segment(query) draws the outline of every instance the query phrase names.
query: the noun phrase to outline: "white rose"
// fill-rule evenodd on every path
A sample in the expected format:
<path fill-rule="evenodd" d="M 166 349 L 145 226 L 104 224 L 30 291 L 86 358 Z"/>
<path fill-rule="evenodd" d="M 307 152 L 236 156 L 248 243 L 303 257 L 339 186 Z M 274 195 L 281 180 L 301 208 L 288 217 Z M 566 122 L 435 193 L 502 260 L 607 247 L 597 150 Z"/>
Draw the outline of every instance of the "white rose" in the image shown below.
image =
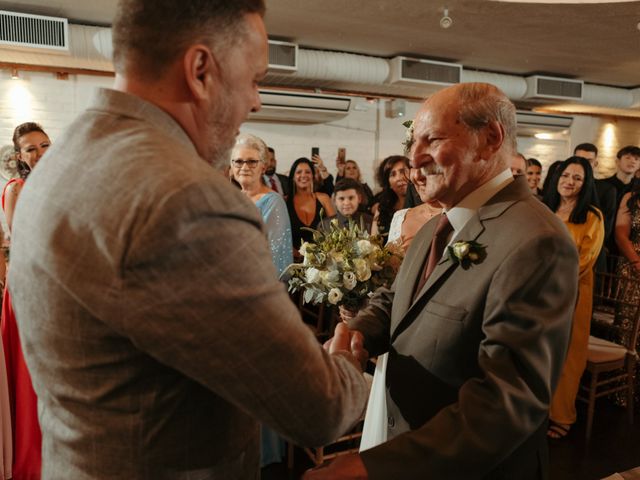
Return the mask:
<path fill-rule="evenodd" d="M 357 279 L 355 274 L 352 272 L 348 271 L 343 274 L 343 282 L 344 286 L 347 290 L 351 290 L 355 287 L 357 283 Z"/>
<path fill-rule="evenodd" d="M 363 256 L 369 255 L 374 249 L 373 246 L 370 241 L 366 240 L 360 240 L 357 242 L 357 246 L 359 250 Z"/>
<path fill-rule="evenodd" d="M 343 294 L 340 289 L 336 288 L 332 288 L 329 292 L 327 298 L 329 303 L 335 305 L 343 298 Z"/>
<path fill-rule="evenodd" d="M 454 255 L 459 259 L 461 259 L 465 257 L 469 252 L 469 243 L 460 242 L 455 244 L 454 244 L 453 248 L 454 252 Z"/>
<path fill-rule="evenodd" d="M 317 269 L 312 267 L 312 268 L 307 269 L 305 276 L 305 279 L 307 283 L 314 283 L 318 282 L 321 278 L 321 272 Z"/>
<path fill-rule="evenodd" d="M 358 281 L 367 281 L 371 276 L 371 272 L 370 268 L 368 264 L 365 260 L 361 259 L 354 259 L 354 265 L 356 277 Z"/>

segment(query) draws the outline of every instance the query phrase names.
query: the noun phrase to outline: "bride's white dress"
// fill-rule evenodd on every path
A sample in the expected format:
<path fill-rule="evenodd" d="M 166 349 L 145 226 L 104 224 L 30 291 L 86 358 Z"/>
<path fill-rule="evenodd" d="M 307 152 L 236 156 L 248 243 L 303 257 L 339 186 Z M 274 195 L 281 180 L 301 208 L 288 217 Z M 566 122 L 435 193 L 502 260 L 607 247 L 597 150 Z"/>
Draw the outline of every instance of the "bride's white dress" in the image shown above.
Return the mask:
<path fill-rule="evenodd" d="M 388 354 L 386 353 L 378 357 L 372 385 L 368 401 L 360 447 L 360 451 L 367 450 L 387 441 L 387 418 L 386 395 L 386 373 Z M 401 227 L 408 209 L 404 209 L 396 212 L 391 223 L 387 243 L 391 243 L 395 241 L 400 241 L 401 233 Z"/>

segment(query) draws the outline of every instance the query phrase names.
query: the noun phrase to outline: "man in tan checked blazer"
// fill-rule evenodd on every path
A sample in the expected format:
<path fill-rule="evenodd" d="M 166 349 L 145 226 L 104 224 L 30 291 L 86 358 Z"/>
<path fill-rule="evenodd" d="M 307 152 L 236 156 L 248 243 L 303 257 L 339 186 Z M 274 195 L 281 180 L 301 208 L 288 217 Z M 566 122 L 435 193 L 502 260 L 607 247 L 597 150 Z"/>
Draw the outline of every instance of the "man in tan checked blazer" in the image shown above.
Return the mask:
<path fill-rule="evenodd" d="M 415 119 L 412 153 L 412 177 L 419 190 L 442 205 L 446 216 L 438 215 L 417 232 L 392 288 L 377 291 L 367 307 L 349 322 L 350 327 L 364 335 L 366 349 L 374 355 L 389 351 L 386 377 L 387 441 L 355 456 L 338 458 L 332 466 L 308 473 L 308 479 L 432 479 L 540 480 L 548 477 L 546 426 L 549 405 L 564 361 L 570 332 L 578 279 L 578 254 L 563 223 L 530 193 L 523 175 L 514 179 L 508 165 L 516 150 L 515 108 L 501 91 L 489 84 L 462 84 L 439 91 L 427 100 Z M 463 240 L 468 246 L 457 249 L 459 257 L 440 252 L 428 277 L 425 271 L 437 225 L 450 225 L 449 245 Z"/>
<path fill-rule="evenodd" d="M 123 0 L 113 26 L 116 75 L 115 90 L 100 90 L 95 103 L 73 123 L 44 159 L 22 192 L 14 222 L 14 241 L 10 283 L 24 351 L 38 397 L 43 438 L 43 479 L 245 479 L 258 477 L 258 420 L 297 442 L 317 445 L 329 442 L 351 426 L 363 412 L 367 389 L 356 358 L 348 351 L 348 336 L 327 354 L 304 325 L 276 275 L 258 210 L 209 164 L 228 162 L 227 154 L 242 121 L 260 106 L 257 84 L 267 70 L 267 39 L 262 18 L 264 7 L 261 0 Z"/>

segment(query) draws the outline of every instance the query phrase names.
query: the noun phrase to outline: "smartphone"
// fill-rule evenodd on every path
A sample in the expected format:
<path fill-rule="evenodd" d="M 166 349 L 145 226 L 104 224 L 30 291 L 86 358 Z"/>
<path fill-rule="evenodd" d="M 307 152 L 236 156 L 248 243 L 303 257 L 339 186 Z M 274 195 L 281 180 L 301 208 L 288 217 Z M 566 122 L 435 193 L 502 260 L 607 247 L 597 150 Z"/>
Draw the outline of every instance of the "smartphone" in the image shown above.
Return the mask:
<path fill-rule="evenodd" d="M 314 155 L 318 155 L 319 157 L 319 147 L 312 147 L 311 152 L 311 154 L 312 160 Z"/>
<path fill-rule="evenodd" d="M 338 149 L 338 153 L 337 157 L 339 162 L 343 164 L 346 160 L 346 148 L 342 147 L 341 147 L 339 148 Z"/>

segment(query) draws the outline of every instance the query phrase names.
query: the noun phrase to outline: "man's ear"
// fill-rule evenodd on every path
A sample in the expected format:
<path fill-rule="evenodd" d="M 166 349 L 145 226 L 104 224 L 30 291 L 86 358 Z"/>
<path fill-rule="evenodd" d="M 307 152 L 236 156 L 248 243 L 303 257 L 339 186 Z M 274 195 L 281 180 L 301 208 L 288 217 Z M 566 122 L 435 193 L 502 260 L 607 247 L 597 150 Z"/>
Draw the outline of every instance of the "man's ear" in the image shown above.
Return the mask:
<path fill-rule="evenodd" d="M 491 158 L 501 147 L 504 141 L 505 134 L 503 125 L 496 121 L 490 121 L 482 130 L 483 145 L 481 145 L 480 158 L 487 159 Z"/>
<path fill-rule="evenodd" d="M 211 84 L 216 81 L 219 77 L 218 65 L 209 47 L 202 44 L 196 44 L 190 46 L 183 56 L 183 65 L 185 81 L 190 92 L 195 100 L 204 100 L 210 96 L 211 88 Z"/>

